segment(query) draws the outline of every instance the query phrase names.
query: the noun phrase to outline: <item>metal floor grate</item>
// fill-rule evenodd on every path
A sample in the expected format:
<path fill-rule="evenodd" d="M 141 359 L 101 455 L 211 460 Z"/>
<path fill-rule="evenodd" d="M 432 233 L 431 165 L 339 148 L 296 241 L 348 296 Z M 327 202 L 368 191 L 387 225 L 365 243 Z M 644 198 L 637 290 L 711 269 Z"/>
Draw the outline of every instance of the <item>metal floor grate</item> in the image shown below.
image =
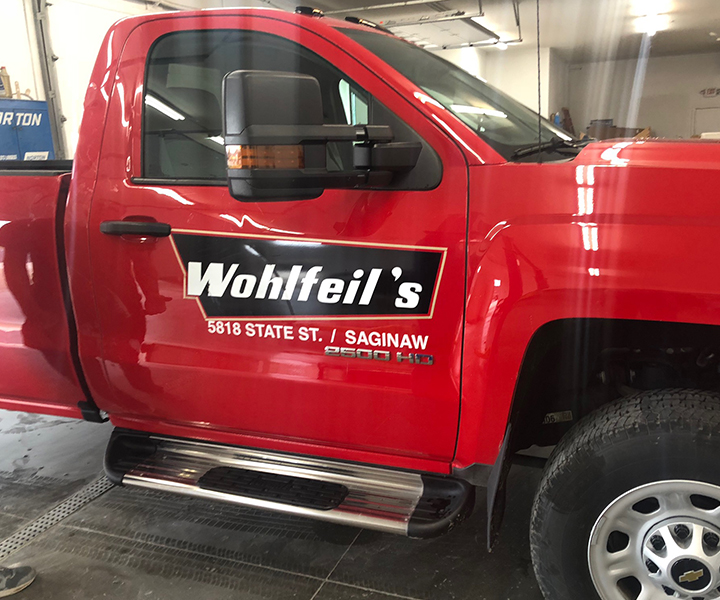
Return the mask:
<path fill-rule="evenodd" d="M 0 560 L 3 560 L 29 543 L 38 536 L 103 494 L 115 486 L 104 476 L 89 484 L 38 518 L 34 520 L 4 540 L 0 541 Z"/>

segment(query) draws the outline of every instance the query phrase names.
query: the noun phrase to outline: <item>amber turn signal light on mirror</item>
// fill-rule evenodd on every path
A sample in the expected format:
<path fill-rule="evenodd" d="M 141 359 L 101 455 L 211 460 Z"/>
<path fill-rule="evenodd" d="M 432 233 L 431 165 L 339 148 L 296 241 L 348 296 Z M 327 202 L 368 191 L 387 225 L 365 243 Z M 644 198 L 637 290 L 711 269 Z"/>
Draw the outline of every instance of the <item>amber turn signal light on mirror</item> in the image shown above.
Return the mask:
<path fill-rule="evenodd" d="M 231 169 L 304 169 L 304 150 L 302 145 L 226 145 L 227 167 Z"/>

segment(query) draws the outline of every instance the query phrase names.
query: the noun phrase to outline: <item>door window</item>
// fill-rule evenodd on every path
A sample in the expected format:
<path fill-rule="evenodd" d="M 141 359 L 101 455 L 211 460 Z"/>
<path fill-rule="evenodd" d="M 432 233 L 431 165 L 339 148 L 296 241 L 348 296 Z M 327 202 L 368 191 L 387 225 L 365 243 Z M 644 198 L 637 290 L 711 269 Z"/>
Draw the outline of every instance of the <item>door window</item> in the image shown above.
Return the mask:
<path fill-rule="evenodd" d="M 148 62 L 145 92 L 143 137 L 143 174 L 146 178 L 208 180 L 226 179 L 226 164 L 222 133 L 222 80 L 226 73 L 240 69 L 294 72 L 314 76 L 320 82 L 325 124 L 367 124 L 369 115 L 369 95 L 345 77 L 328 62 L 298 44 L 276 36 L 259 32 L 231 30 L 205 30 L 172 33 L 160 39 L 151 50 Z M 340 159 L 329 144 L 328 165 L 330 169 L 351 168 L 351 165 L 333 164 Z"/>

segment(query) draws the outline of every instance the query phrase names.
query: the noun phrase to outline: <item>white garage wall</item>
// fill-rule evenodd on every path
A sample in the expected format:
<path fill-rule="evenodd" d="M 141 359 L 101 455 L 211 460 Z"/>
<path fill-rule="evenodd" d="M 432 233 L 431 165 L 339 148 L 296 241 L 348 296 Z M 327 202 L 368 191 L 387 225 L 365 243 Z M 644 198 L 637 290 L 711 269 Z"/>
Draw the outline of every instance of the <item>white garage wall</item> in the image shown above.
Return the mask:
<path fill-rule="evenodd" d="M 121 18 L 147 12 L 144 5 L 134 2 L 119 0 L 109 2 L 105 0 L 53 0 L 52 6 L 48 7 L 48 17 L 51 41 L 53 51 L 58 58 L 56 65 L 61 110 L 67 121 L 62 125 L 68 156 L 73 156 L 76 147 L 84 97 L 97 54 L 105 34 L 111 25 Z"/>
<path fill-rule="evenodd" d="M 640 127 L 651 127 L 657 136 L 671 138 L 689 138 L 693 133 L 693 117 L 696 109 L 720 107 L 720 96 L 713 98 L 705 98 L 700 95 L 701 90 L 709 88 L 720 88 L 720 53 L 649 58 L 644 85 L 641 92 L 637 123 L 628 123 L 628 115 L 638 60 L 629 60 L 572 65 L 570 69 L 570 103 L 576 128 L 584 129 L 592 119 L 613 118 L 617 126 Z"/>
<path fill-rule="evenodd" d="M 58 58 L 56 64 L 61 110 L 67 120 L 62 126 L 68 157 L 73 156 L 77 143 L 79 126 L 82 116 L 82 106 L 86 90 L 98 50 L 107 31 L 120 18 L 162 10 L 155 7 L 152 2 L 139 2 L 132 0 L 53 0 L 48 9 L 48 18 L 53 52 Z M 212 8 L 237 5 L 233 0 L 179 0 L 171 3 L 183 9 Z M 269 6 L 262 0 L 242 0 L 242 6 Z M 0 0 L 4 2 L 21 4 L 22 0 Z"/>
<path fill-rule="evenodd" d="M 2 0 L 2 18 L 3 30 L 0 36 L 0 66 L 5 66 L 11 78 L 13 92 L 15 88 L 15 81 L 19 82 L 21 91 L 30 90 L 30 96 L 34 99 L 44 99 L 43 83 L 36 48 L 35 33 L 32 14 L 28 6 L 27 21 L 23 0 Z"/>
<path fill-rule="evenodd" d="M 543 84 L 548 86 L 548 112 L 551 113 L 559 112 L 562 108 L 569 108 L 570 98 L 569 64 L 564 60 L 556 49 L 552 48 L 549 51 L 549 70 L 547 82 L 543 81 Z"/>
<path fill-rule="evenodd" d="M 504 51 L 493 48 L 467 48 L 437 51 L 437 54 L 459 66 L 477 77 L 481 77 L 491 84 L 537 112 L 538 102 L 537 75 L 538 65 L 536 48 L 512 46 Z M 542 89 L 541 94 L 541 113 L 546 117 L 569 104 L 568 65 L 553 48 L 541 48 L 540 59 Z"/>
<path fill-rule="evenodd" d="M 474 76 L 480 78 L 484 78 L 484 59 L 485 53 L 475 48 L 467 47 L 458 49 L 442 50 L 435 52 L 437 55 L 462 68 Z"/>
<path fill-rule="evenodd" d="M 487 52 L 484 76 L 488 82 L 511 96 L 534 111 L 538 111 L 538 60 L 536 48 L 512 47 L 505 51 L 492 50 Z M 549 101 L 549 84 L 550 49 L 541 48 L 540 57 L 541 80 L 542 84 L 541 101 L 541 114 L 548 117 Z"/>

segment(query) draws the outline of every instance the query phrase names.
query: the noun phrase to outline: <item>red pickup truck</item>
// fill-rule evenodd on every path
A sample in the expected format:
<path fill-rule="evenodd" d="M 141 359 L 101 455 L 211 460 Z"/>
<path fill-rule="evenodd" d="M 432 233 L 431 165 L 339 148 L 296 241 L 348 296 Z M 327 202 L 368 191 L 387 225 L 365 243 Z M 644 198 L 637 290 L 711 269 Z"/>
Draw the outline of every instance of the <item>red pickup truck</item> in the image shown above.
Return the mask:
<path fill-rule="evenodd" d="M 718 259 L 720 148 L 718 143 L 639 141 L 581 143 L 477 78 L 421 49 L 365 23 L 265 10 L 226 9 L 122 19 L 107 34 L 89 83 L 75 161 L 71 163 L 3 163 L 0 191 L 0 407 L 102 421 L 108 419 L 116 426 L 106 454 L 106 471 L 117 484 L 164 490 L 419 537 L 443 534 L 470 513 L 477 489 L 487 494 L 489 544 L 501 519 L 506 473 L 524 448 L 555 445 L 534 503 L 530 540 L 538 581 L 548 600 L 585 599 L 717 598 L 720 583 L 720 263 Z"/>

